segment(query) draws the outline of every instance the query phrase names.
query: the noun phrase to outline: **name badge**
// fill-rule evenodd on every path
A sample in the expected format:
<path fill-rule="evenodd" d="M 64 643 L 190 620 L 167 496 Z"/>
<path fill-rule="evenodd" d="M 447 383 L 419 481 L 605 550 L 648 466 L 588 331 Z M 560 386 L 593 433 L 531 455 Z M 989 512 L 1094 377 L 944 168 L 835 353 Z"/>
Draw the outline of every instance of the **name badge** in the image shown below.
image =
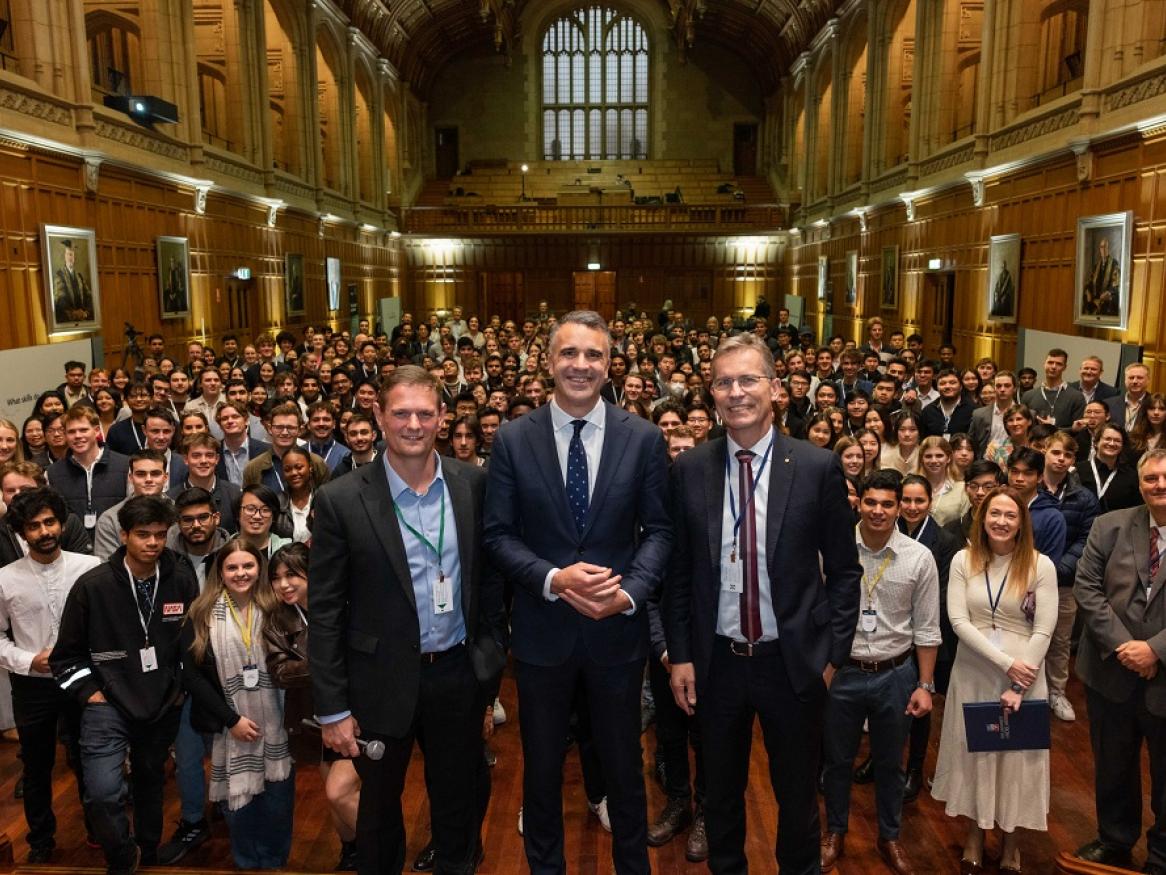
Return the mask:
<path fill-rule="evenodd" d="M 739 594 L 743 592 L 743 586 L 742 563 L 739 561 L 730 561 L 722 567 L 722 586 L 724 591 L 735 594 Z"/>
<path fill-rule="evenodd" d="M 148 673 L 158 669 L 158 665 L 155 646 L 148 646 L 140 649 L 140 656 L 142 669 L 143 673 Z"/>
<path fill-rule="evenodd" d="M 1001 630 L 994 628 L 988 633 L 988 639 L 992 646 L 998 649 L 1002 649 L 1002 645 L 1003 643 Z"/>
<path fill-rule="evenodd" d="M 453 593 L 451 580 L 440 572 L 433 587 L 433 606 L 435 615 L 447 614 L 453 610 Z"/>
<path fill-rule="evenodd" d="M 97 513 L 85 513 L 83 520 L 83 524 L 86 529 L 90 529 L 95 528 L 97 521 Z"/>
<path fill-rule="evenodd" d="M 861 611 L 861 616 L 860 620 L 861 630 L 866 633 L 870 633 L 875 631 L 877 624 L 877 614 L 876 610 L 868 608 Z"/>
<path fill-rule="evenodd" d="M 181 601 L 177 603 L 164 603 L 162 606 L 162 616 L 165 617 L 182 616 L 184 612 L 184 605 Z"/>
<path fill-rule="evenodd" d="M 245 689 L 254 689 L 258 687 L 259 683 L 259 670 L 257 666 L 252 664 L 243 666 L 243 681 Z"/>

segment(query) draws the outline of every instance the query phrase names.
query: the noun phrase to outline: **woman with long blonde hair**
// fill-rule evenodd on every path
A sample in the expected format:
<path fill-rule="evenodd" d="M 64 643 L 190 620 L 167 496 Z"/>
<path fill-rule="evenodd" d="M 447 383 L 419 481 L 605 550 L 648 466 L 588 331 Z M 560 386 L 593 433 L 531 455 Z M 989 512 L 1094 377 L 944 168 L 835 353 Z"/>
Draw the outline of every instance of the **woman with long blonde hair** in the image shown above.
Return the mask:
<path fill-rule="evenodd" d="M 184 680 L 193 697 L 191 724 L 196 730 L 213 734 L 210 801 L 219 802 L 229 829 L 233 857 L 238 868 L 284 868 L 290 851 L 295 784 L 280 694 L 267 672 L 263 634 L 264 618 L 279 608 L 279 599 L 267 581 L 267 555 L 242 538 L 233 538 L 216 555 L 203 590 L 190 607 L 184 630 Z"/>
<path fill-rule="evenodd" d="M 1020 871 L 1018 828 L 1046 831 L 1050 792 L 1048 749 L 969 753 L 962 705 L 998 701 L 1006 712 L 1016 712 L 1026 699 L 1047 699 L 1047 685 L 1043 663 L 1059 613 L 1056 571 L 1050 559 L 1035 550 L 1031 520 L 1025 502 L 1014 488 L 1002 485 L 990 491 L 976 511 L 967 548 L 957 553 L 951 564 L 947 597 L 949 619 L 959 641 L 946 699 L 933 797 L 946 802 L 946 814 L 970 819 L 960 866 L 961 873 L 981 873 L 984 854 L 984 831 L 998 827 L 1004 832 L 999 870 L 1004 875 L 1017 875 Z"/>
<path fill-rule="evenodd" d="M 924 439 L 920 445 L 918 469 L 914 472 L 926 478 L 931 486 L 931 514 L 941 527 L 953 521 L 961 519 L 970 507 L 961 473 L 954 463 L 952 445 L 940 435 L 933 435 Z"/>

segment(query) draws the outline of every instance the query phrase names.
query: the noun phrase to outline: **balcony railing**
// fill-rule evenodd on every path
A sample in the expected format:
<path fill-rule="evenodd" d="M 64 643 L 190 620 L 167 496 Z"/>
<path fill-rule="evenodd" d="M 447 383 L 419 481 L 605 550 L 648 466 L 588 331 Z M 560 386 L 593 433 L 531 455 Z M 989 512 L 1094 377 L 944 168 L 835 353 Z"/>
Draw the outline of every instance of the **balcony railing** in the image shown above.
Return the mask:
<path fill-rule="evenodd" d="M 775 230 L 786 226 L 786 208 L 776 204 L 764 205 L 727 204 L 717 205 L 682 204 L 648 205 L 567 205 L 520 204 L 503 206 L 416 207 L 408 210 L 405 216 L 406 230 L 410 233 L 447 233 L 451 232 L 514 233 L 649 231 L 714 231 L 728 229 Z"/>

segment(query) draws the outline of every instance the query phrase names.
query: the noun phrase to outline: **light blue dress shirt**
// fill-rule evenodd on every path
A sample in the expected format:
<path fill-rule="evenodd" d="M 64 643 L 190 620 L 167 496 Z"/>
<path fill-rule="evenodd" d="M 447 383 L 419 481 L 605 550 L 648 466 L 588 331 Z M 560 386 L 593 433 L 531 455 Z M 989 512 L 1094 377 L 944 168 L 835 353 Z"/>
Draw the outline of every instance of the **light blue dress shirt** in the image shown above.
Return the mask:
<path fill-rule="evenodd" d="M 466 639 L 466 629 L 461 607 L 461 573 L 457 534 L 452 499 L 444 480 L 441 457 L 436 455 L 435 477 L 421 494 L 411 489 L 393 469 L 386 454 L 383 458 L 391 496 L 402 516 L 394 514 L 405 548 L 416 605 L 420 634 L 421 653 L 439 652 L 450 649 Z M 439 614 L 434 611 L 434 590 L 440 569 L 451 583 L 453 610 Z M 441 510 L 444 494 L 445 530 L 440 564 L 434 551 L 409 530 L 409 526 L 424 536 L 434 547 L 438 546 L 441 526 Z"/>

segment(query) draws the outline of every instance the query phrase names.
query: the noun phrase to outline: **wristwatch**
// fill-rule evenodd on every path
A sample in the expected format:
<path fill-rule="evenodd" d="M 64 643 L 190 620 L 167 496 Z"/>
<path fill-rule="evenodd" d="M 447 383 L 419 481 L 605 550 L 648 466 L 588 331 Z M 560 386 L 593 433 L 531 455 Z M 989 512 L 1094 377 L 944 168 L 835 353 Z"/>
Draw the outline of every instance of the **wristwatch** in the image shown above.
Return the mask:
<path fill-rule="evenodd" d="M 919 681 L 917 684 L 917 688 L 922 689 L 932 694 L 936 694 L 936 687 L 933 682 L 929 682 Z"/>
<path fill-rule="evenodd" d="M 1025 690 L 1023 686 L 1018 683 L 1011 683 L 1010 690 L 1018 694 L 1023 694 Z"/>

